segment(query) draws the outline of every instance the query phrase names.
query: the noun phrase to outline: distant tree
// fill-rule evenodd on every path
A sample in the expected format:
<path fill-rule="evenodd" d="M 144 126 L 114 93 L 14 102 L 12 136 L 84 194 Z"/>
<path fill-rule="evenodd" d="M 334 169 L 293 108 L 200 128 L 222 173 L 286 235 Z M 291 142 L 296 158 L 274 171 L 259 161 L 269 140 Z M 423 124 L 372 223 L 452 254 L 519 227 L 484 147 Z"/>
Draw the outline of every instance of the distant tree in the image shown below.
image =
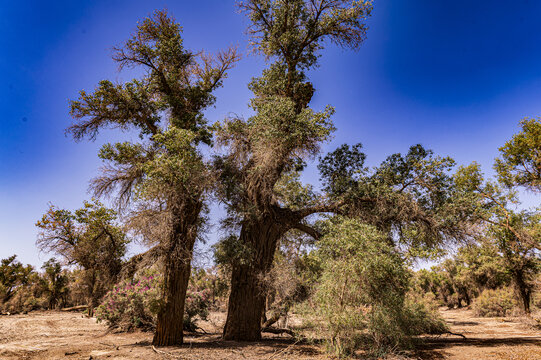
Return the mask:
<path fill-rule="evenodd" d="M 473 289 L 474 296 L 476 296 L 484 290 L 493 290 L 508 285 L 511 280 L 507 271 L 504 259 L 498 247 L 491 238 L 482 238 L 475 243 L 471 243 L 459 248 L 455 258 L 460 265 L 464 274 Z"/>
<path fill-rule="evenodd" d="M 54 258 L 52 258 L 43 264 L 42 268 L 45 272 L 44 277 L 44 292 L 48 299 L 48 309 L 54 309 L 58 305 L 59 301 L 66 297 L 68 290 L 67 286 L 69 278 L 63 271 L 60 263 Z"/>
<path fill-rule="evenodd" d="M 537 212 L 535 213 L 523 211 L 518 213 L 511 213 L 500 221 L 506 225 L 497 225 L 491 226 L 491 233 L 493 234 L 495 243 L 499 246 L 503 254 L 503 258 L 510 274 L 516 290 L 519 296 L 520 302 L 525 313 L 529 314 L 531 305 L 532 295 L 535 285 L 536 276 L 541 272 L 541 259 L 540 255 L 541 247 L 541 213 Z"/>
<path fill-rule="evenodd" d="M 16 260 L 16 255 L 13 255 L 5 259 L 2 259 L 0 263 L 0 298 L 1 302 L 5 302 L 11 299 L 17 288 L 26 285 L 29 281 L 30 277 L 34 270 L 31 265 L 24 266 L 23 264 Z"/>
<path fill-rule="evenodd" d="M 128 240 L 116 222 L 117 216 L 116 212 L 105 207 L 100 202 L 85 202 L 83 207 L 73 212 L 55 207 L 51 205 L 49 209 L 35 225 L 41 230 L 38 236 L 37 245 L 40 250 L 54 253 L 62 257 L 65 263 L 69 265 L 76 264 L 84 270 L 83 274 L 85 283 L 90 315 L 98 304 L 99 300 L 116 281 L 122 265 L 122 258 L 125 253 Z M 56 271 L 55 264 L 50 262 L 52 272 Z"/>
<path fill-rule="evenodd" d="M 164 12 L 159 11 L 141 22 L 132 36 L 123 46 L 114 49 L 113 59 L 122 68 L 138 68 L 144 71 L 142 77 L 123 84 L 102 81 L 93 93 L 81 91 L 79 99 L 71 102 L 71 114 L 78 121 L 67 130 L 77 139 L 88 137 L 93 140 L 102 128 L 116 128 L 127 131 L 133 129 L 139 133 L 140 141 L 108 144 L 101 149 L 100 156 L 107 164 L 101 175 L 93 181 L 93 189 L 98 196 L 114 194 L 120 208 L 129 213 L 129 225 L 151 243 L 158 244 L 165 263 L 163 306 L 159 314 L 153 344 L 163 346 L 183 343 L 183 315 L 194 244 L 205 219 L 206 195 L 212 183 L 212 178 L 199 148 L 200 144 L 211 144 L 211 133 L 202 112 L 216 101 L 212 93 L 221 86 L 227 72 L 239 58 L 233 49 L 218 53 L 215 57 L 186 50 L 183 45 L 180 26 Z"/>
<path fill-rule="evenodd" d="M 487 232 L 494 244 L 502 255 L 506 267 L 511 276 L 523 308 L 526 313 L 530 312 L 531 293 L 533 285 L 532 281 L 534 276 L 540 269 L 539 251 L 541 250 L 541 214 L 539 209 L 532 211 L 518 211 L 513 209 L 518 202 L 516 194 L 513 190 L 507 190 L 497 183 L 485 181 L 478 164 L 474 163 L 466 167 L 461 167 L 456 175 L 456 180 L 463 191 L 474 197 L 477 204 L 476 214 L 485 225 Z"/>
<path fill-rule="evenodd" d="M 524 118 L 520 123 L 522 128 L 520 132 L 512 137 L 505 145 L 500 148 L 501 157 L 496 159 L 495 168 L 502 183 L 509 187 L 517 186 L 523 186 L 535 192 L 541 192 L 541 118 Z"/>

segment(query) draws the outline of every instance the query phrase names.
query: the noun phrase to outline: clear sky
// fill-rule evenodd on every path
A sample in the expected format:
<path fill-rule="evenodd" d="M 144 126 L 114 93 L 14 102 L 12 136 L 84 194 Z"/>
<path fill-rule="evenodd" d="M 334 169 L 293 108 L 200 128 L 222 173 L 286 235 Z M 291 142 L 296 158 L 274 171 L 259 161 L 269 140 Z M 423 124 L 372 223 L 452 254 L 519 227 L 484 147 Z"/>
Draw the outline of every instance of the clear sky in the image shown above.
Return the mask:
<path fill-rule="evenodd" d="M 357 53 L 330 46 L 323 52 L 320 67 L 310 75 L 317 92 L 311 105 L 318 110 L 329 104 L 336 107 L 335 123 L 338 129 L 332 142 L 325 145 L 324 150 L 331 150 L 343 143 L 363 143 L 370 164 L 375 165 L 391 153 L 407 151 L 410 145 L 420 143 L 442 155 L 450 155 L 463 165 L 478 160 L 489 175 L 498 148 L 518 130 L 518 121 L 524 117 L 541 115 L 541 35 L 539 29 L 541 2 L 524 0 L 433 1 L 376 0 L 367 40 Z M 246 86 L 252 76 L 258 76 L 265 63 L 248 53 L 245 31 L 247 21 L 236 9 L 232 0 L 182 0 L 78 1 L 0 0 L 0 107 L 2 114 L 0 121 L 0 259 L 16 253 L 22 262 L 39 266 L 50 256 L 38 253 L 35 244 L 37 231 L 34 225 L 46 210 L 49 201 L 63 208 L 76 209 L 88 197 L 88 181 L 97 174 L 100 164 L 96 154 L 102 142 L 118 140 L 121 134 L 106 131 L 93 143 L 86 142 L 76 143 L 64 135 L 64 129 L 72 123 L 68 113 L 68 99 L 76 99 L 79 89 L 92 90 L 100 79 L 128 80 L 130 74 L 119 74 L 110 56 L 112 46 L 121 44 L 134 29 L 137 22 L 157 9 L 167 9 L 184 28 L 185 46 L 190 49 L 214 51 L 236 44 L 246 56 L 230 74 L 218 96 L 216 106 L 207 112 L 208 121 L 222 120 L 228 113 L 248 114 L 246 105 L 251 95 Z M 317 173 L 312 165 L 304 180 L 318 182 Z M 524 198 L 527 205 L 538 205 L 541 200 L 528 193 Z"/>

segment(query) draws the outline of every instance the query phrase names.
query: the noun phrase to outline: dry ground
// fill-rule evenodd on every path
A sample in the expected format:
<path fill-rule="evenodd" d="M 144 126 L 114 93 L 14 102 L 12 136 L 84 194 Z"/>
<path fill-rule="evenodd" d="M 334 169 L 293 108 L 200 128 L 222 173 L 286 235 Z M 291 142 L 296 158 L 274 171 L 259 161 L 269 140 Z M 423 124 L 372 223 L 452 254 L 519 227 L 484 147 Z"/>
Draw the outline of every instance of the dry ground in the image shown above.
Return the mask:
<path fill-rule="evenodd" d="M 420 354 L 422 359 L 441 359 L 464 360 L 490 359 L 523 360 L 541 360 L 541 331 L 525 324 L 525 319 L 491 318 L 478 318 L 474 316 L 472 310 L 445 310 L 441 312 L 451 328 L 451 332 L 460 333 L 466 336 L 466 340 L 456 336 L 448 335 L 427 339 Z"/>
<path fill-rule="evenodd" d="M 52 312 L 33 312 L 25 315 L 0 316 L 0 359 L 41 359 L 45 360 L 56 359 L 143 359 L 147 360 L 162 359 L 201 359 L 205 360 L 224 359 L 327 359 L 323 349 L 317 345 L 295 344 L 286 336 L 267 336 L 260 342 L 252 344 L 221 341 L 216 329 L 222 324 L 224 315 L 220 313 L 212 314 L 211 321 L 201 325 L 209 334 L 186 337 L 186 345 L 182 347 L 159 348 L 157 354 L 150 345 L 152 335 L 148 333 L 115 334 L 107 331 L 107 327 L 76 313 Z M 515 320 L 496 318 L 475 318 L 470 310 L 449 310 L 441 312 L 451 326 L 451 330 L 466 335 L 467 339 L 449 335 L 427 338 L 419 352 L 411 357 L 432 360 L 441 359 L 466 360 L 489 359 L 530 360 L 541 359 L 541 333 L 530 328 Z"/>

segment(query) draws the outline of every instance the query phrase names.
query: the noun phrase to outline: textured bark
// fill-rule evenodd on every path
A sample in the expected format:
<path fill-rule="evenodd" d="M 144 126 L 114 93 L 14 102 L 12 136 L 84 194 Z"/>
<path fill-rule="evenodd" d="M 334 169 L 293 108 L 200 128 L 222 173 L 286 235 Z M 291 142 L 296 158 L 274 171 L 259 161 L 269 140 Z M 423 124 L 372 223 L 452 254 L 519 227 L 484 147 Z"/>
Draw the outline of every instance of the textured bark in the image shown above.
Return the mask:
<path fill-rule="evenodd" d="M 165 300 L 164 307 L 158 315 L 157 325 L 152 344 L 156 346 L 162 346 L 181 345 L 183 342 L 183 327 L 185 300 L 191 267 L 190 263 L 186 264 L 172 264 L 172 266 L 166 266 L 165 279 L 166 283 L 165 286 L 168 290 L 164 300 Z"/>
<path fill-rule="evenodd" d="M 526 314 L 530 314 L 531 312 L 530 304 L 531 300 L 531 291 L 524 278 L 524 275 L 522 271 L 516 270 L 513 274 L 513 278 L 515 285 L 516 289 L 521 300 L 522 309 Z"/>
<path fill-rule="evenodd" d="M 266 287 L 263 280 L 270 270 L 279 238 L 287 231 L 286 225 L 269 216 L 243 225 L 241 231 L 240 240 L 244 243 L 250 245 L 253 252 L 253 257 L 249 263 L 245 265 L 234 264 L 232 272 L 231 289 L 228 306 L 228 312 L 223 334 L 224 340 L 249 341 L 255 341 L 261 339 L 261 323 L 266 303 Z"/>
<path fill-rule="evenodd" d="M 197 225 L 202 204 L 191 203 L 185 204 L 180 204 L 173 210 L 172 227 L 168 240 L 164 247 L 165 255 L 164 261 L 165 265 L 163 298 L 164 304 L 158 315 L 157 325 L 152 344 L 156 346 L 164 346 L 181 345 L 183 341 L 183 327 L 185 300 L 191 269 L 191 262 L 196 235 Z"/>

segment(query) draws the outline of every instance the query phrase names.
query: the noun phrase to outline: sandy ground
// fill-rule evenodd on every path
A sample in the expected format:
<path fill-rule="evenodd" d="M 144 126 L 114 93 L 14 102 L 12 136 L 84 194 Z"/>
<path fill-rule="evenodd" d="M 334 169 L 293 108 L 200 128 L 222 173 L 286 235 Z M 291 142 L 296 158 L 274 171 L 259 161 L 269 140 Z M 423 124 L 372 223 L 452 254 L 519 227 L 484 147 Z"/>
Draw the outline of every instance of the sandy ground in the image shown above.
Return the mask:
<path fill-rule="evenodd" d="M 451 327 L 451 332 L 460 333 L 466 336 L 466 340 L 454 335 L 447 335 L 426 339 L 419 356 L 423 359 L 441 359 L 464 360 L 490 359 L 523 360 L 541 360 L 541 331 L 524 324 L 524 320 L 507 318 L 478 318 L 474 316 L 472 310 L 445 310 L 440 312 Z"/>
<path fill-rule="evenodd" d="M 267 336 L 259 343 L 242 343 L 221 341 L 216 329 L 223 323 L 224 314 L 213 313 L 209 322 L 201 325 L 209 334 L 194 336 L 186 336 L 186 345 L 180 347 L 160 348 L 157 353 L 150 345 L 152 334 L 139 332 L 115 334 L 108 331 L 106 326 L 76 313 L 52 312 L 34 312 L 24 315 L 0 316 L 0 359 L 85 359 L 143 359 L 147 360 L 162 359 L 202 359 L 206 360 L 223 359 L 328 359 L 321 347 L 314 345 L 295 344 L 286 336 Z M 490 359 L 527 360 L 541 359 L 541 333 L 530 328 L 515 320 L 496 318 L 475 318 L 470 310 L 450 310 L 441 312 L 451 326 L 452 332 L 463 333 L 467 340 L 451 335 L 427 338 L 418 353 L 410 354 L 411 358 L 467 360 Z"/>

